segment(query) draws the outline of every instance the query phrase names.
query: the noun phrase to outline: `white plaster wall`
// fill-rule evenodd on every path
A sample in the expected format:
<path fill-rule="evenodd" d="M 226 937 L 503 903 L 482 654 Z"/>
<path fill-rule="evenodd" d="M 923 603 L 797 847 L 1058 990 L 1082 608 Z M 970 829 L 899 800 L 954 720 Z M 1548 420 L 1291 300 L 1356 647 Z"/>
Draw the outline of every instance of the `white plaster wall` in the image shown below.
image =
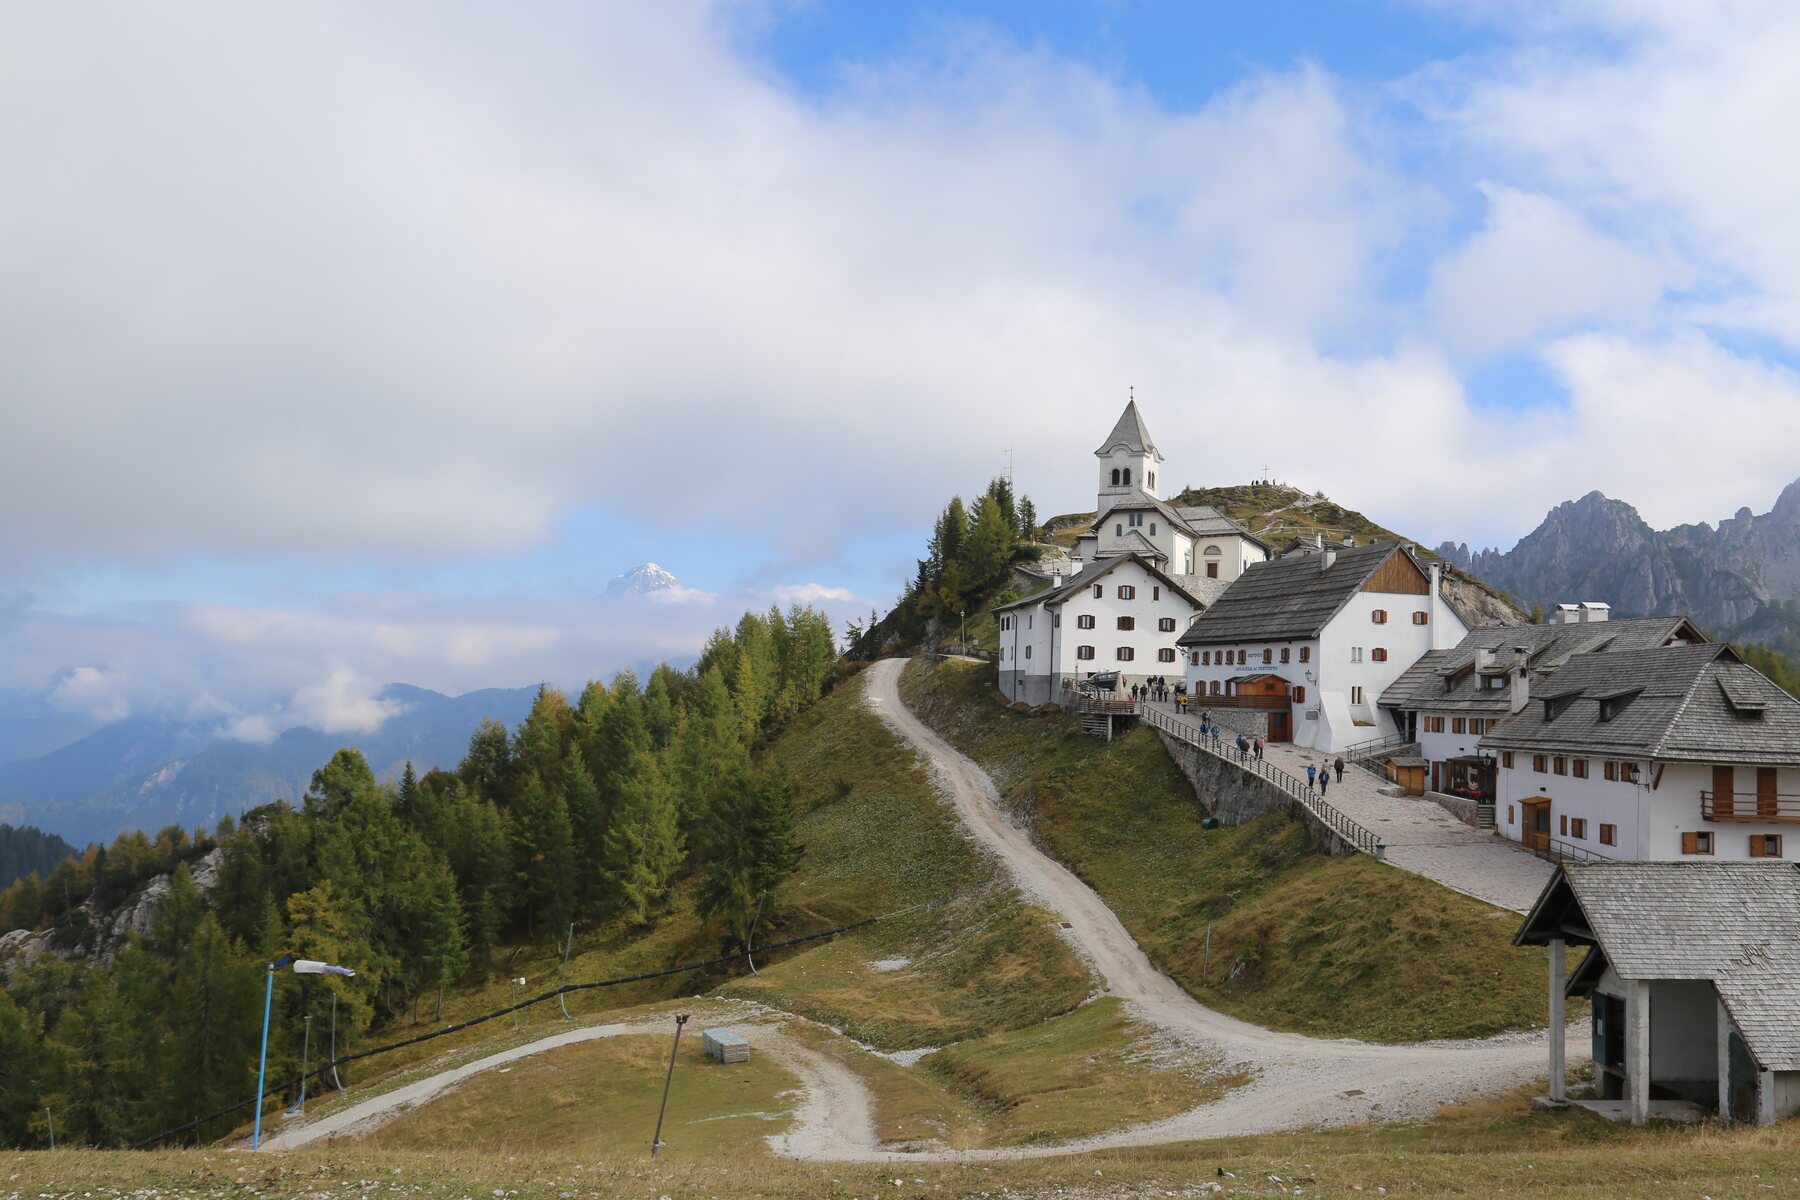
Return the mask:
<path fill-rule="evenodd" d="M 1654 767 L 1642 763 L 1638 784 L 1605 780 L 1603 758 L 1589 758 L 1588 779 L 1554 774 L 1554 755 L 1546 754 L 1546 771 L 1539 773 L 1532 769 L 1532 754 L 1513 751 L 1514 767 L 1498 769 L 1496 823 L 1501 835 L 1521 841 L 1523 814 L 1517 803 L 1520 799 L 1539 795 L 1551 797 L 1552 835 L 1607 857 L 1634 860 L 1670 860 L 1688 857 L 1682 853 L 1682 833 L 1707 830 L 1714 835 L 1714 860 L 1747 860 L 1751 834 L 1783 834 L 1783 858 L 1800 860 L 1800 825 L 1750 821 L 1706 821 L 1701 818 L 1701 791 L 1712 789 L 1710 764 L 1663 764 L 1660 782 Z M 1800 768 L 1781 768 L 1777 775 L 1777 791 L 1800 791 Z M 1560 833 L 1562 815 L 1588 820 L 1585 840 Z M 1601 845 L 1599 823 L 1618 825 L 1618 845 Z M 1738 787 L 1745 791 L 1754 788 L 1755 768 L 1739 767 Z"/>
<path fill-rule="evenodd" d="M 1075 592 L 1058 607 L 1031 606 L 1002 614 L 1013 617 L 1012 628 L 1000 631 L 1003 691 L 1014 700 L 1019 689 L 1005 684 L 1008 671 L 1034 676 L 1065 675 L 1078 679 L 1103 671 L 1119 670 L 1123 689 L 1157 675 L 1174 682 L 1182 677 L 1182 661 L 1176 641 L 1198 610 L 1182 595 L 1135 562 L 1127 562 Z M 1077 646 L 1091 644 L 1097 652 L 1093 660 L 1077 660 Z M 1116 629 L 1118 616 L 1132 616 L 1137 626 L 1129 632 Z M 1083 614 L 1095 617 L 1095 629 L 1080 630 L 1078 618 Z M 1135 651 L 1132 662 L 1118 660 L 1117 649 L 1126 645 Z M 1158 661 L 1158 649 L 1176 650 L 1175 662 Z M 1119 599 L 1119 586 L 1136 587 L 1135 599 Z M 1159 619 L 1174 619 L 1174 631 L 1159 631 Z M 1091 591 L 1098 584 L 1104 593 L 1096 600 Z"/>

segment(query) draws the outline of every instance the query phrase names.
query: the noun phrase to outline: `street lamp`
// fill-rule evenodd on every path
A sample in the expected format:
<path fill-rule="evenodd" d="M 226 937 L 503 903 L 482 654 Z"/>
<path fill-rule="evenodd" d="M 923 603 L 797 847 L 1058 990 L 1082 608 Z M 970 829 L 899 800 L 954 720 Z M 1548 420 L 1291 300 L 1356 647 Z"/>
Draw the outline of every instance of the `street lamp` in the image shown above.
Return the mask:
<path fill-rule="evenodd" d="M 349 968 L 314 960 L 298 960 L 290 953 L 266 964 L 265 1008 L 261 1048 L 259 1059 L 258 1090 L 255 1108 L 252 1150 L 259 1150 L 262 1106 L 265 1089 L 267 1050 L 272 1004 L 273 979 L 277 967 L 288 966 L 297 974 L 325 974 L 354 977 L 356 972 Z"/>

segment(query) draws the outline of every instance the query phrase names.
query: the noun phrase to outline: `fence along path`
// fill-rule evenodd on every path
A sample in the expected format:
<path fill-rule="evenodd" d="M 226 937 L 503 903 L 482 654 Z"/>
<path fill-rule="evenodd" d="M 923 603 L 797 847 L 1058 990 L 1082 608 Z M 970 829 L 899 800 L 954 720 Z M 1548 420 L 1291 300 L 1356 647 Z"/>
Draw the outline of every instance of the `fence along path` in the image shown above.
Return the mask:
<path fill-rule="evenodd" d="M 1147 723 L 1186 744 L 1227 762 L 1274 785 L 1284 792 L 1310 816 L 1350 849 L 1382 859 L 1386 849 L 1377 835 L 1329 803 L 1311 787 L 1266 759 L 1238 751 L 1234 740 L 1201 735 L 1198 723 L 1153 705 L 1142 705 L 1140 715 Z"/>

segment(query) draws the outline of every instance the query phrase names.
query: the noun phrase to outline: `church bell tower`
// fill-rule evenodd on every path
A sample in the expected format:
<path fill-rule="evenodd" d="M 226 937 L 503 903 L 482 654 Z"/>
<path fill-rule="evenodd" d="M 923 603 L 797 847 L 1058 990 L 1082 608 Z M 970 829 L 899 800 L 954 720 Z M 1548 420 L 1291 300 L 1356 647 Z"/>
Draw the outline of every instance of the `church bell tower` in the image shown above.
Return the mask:
<path fill-rule="evenodd" d="M 1163 459 L 1153 443 L 1133 398 L 1128 403 L 1109 436 L 1095 452 L 1099 465 L 1098 512 L 1102 512 L 1138 493 L 1160 499 L 1160 469 Z"/>

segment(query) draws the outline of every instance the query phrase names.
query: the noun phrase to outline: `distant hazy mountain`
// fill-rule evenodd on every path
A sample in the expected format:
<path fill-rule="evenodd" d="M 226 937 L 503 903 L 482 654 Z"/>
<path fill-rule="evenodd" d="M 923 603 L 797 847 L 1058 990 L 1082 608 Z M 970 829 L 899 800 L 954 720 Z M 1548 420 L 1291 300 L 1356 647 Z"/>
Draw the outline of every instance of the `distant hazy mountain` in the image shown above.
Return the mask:
<path fill-rule="evenodd" d="M 1621 615 L 1686 613 L 1714 636 L 1767 643 L 1793 652 L 1800 647 L 1800 480 L 1784 489 L 1769 513 L 1755 516 L 1747 507 L 1714 527 L 1705 523 L 1654 531 L 1630 505 L 1595 492 L 1552 509 L 1541 525 L 1508 552 L 1445 543 L 1438 552 L 1526 606 L 1585 600 L 1606 601 Z"/>
<path fill-rule="evenodd" d="M 465 752 L 470 735 L 484 718 L 492 717 L 512 727 L 526 714 L 537 689 L 488 689 L 453 698 L 404 684 L 385 688 L 382 698 L 400 701 L 405 707 L 371 735 L 327 734 L 308 729 L 290 729 L 265 745 L 222 738 L 213 726 L 131 718 L 100 728 L 46 753 L 0 765 L 0 820 L 33 825 L 79 843 L 133 829 L 155 830 L 172 823 L 213 826 L 219 818 L 277 798 L 298 799 L 314 772 L 342 745 L 359 747 L 378 775 L 394 778 L 409 758 L 421 773 L 434 766 L 453 767 Z"/>
<path fill-rule="evenodd" d="M 653 563 L 644 563 L 616 577 L 607 584 L 606 594 L 632 596 L 672 589 L 680 585 L 675 575 Z"/>

